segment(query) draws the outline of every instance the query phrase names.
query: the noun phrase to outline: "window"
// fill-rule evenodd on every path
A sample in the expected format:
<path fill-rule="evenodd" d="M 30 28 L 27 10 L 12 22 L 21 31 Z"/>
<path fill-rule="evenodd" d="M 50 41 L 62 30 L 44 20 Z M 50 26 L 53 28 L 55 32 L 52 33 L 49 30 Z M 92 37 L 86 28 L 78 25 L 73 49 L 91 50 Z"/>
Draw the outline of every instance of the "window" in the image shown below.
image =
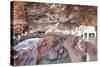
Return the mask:
<path fill-rule="evenodd" d="M 84 36 L 87 37 L 87 33 L 84 33 Z"/>
<path fill-rule="evenodd" d="M 81 38 L 83 38 L 83 34 L 81 34 Z"/>
<path fill-rule="evenodd" d="M 92 35 L 93 34 L 89 33 L 89 37 L 92 37 Z"/>
<path fill-rule="evenodd" d="M 92 37 L 94 37 L 94 33 L 92 33 Z"/>
<path fill-rule="evenodd" d="M 90 38 L 95 37 L 94 35 L 96 34 L 93 33 L 89 33 L 89 37 L 92 37 Z"/>

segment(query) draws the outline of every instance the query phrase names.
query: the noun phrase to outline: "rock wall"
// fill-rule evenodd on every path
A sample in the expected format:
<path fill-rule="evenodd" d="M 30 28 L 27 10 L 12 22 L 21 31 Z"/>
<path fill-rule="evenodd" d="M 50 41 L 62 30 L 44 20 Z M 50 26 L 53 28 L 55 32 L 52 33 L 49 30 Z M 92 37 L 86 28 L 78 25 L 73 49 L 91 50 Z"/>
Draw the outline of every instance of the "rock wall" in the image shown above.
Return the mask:
<path fill-rule="evenodd" d="M 93 6 L 89 6 L 73 5 L 58 4 L 46 3 L 38 3 L 26 2 L 14 1 L 16 2 L 12 2 L 11 6 L 12 6 L 11 10 L 12 16 L 10 17 L 14 18 L 10 21 L 12 21 L 12 26 L 14 22 L 15 23 L 20 22 L 20 21 L 15 22 L 14 20 L 20 20 L 20 19 L 26 22 L 27 22 L 27 29 L 26 28 L 25 26 L 25 30 L 23 32 L 26 30 L 26 32 L 28 28 L 29 30 L 32 29 L 33 31 L 42 30 L 46 30 L 50 24 L 50 26 L 57 24 L 55 23 L 60 23 L 57 28 L 64 29 L 62 28 L 66 29 L 67 26 L 70 29 L 72 29 L 78 26 L 83 24 L 87 25 L 98 26 L 96 25 L 97 21 L 97 7 Z M 18 33 L 17 31 L 16 33 Z"/>
<path fill-rule="evenodd" d="M 14 65 L 20 66 L 21 65 L 30 65 L 45 64 L 49 64 L 60 63 L 75 62 L 81 62 L 92 61 L 96 61 L 97 59 L 97 48 L 95 47 L 98 47 L 94 44 L 91 43 L 93 42 L 80 41 L 79 45 L 78 43 L 80 39 L 80 38 L 75 36 L 69 35 L 63 38 L 62 39 L 53 35 L 48 35 L 50 36 L 46 36 L 40 39 L 35 43 L 31 44 L 31 45 L 30 47 L 30 43 L 27 42 L 28 45 L 25 47 L 23 48 L 19 47 L 21 48 L 19 51 L 19 48 L 14 49 L 18 51 L 17 52 L 13 57 L 14 61 Z M 19 46 L 23 46 L 27 43 L 26 42 L 22 42 L 24 43 L 19 45 Z M 80 44 L 80 48 L 79 46 Z"/>
<path fill-rule="evenodd" d="M 82 38 L 70 34 L 64 35 L 65 30 L 70 30 L 75 29 L 75 28 L 80 26 L 81 25 L 92 26 L 97 27 L 97 7 L 95 6 L 91 6 L 73 5 L 60 4 L 54 3 L 56 4 L 48 3 L 44 3 L 26 2 L 18 1 L 15 1 L 11 2 L 11 26 L 12 38 L 13 44 L 11 44 L 13 55 L 11 55 L 14 61 L 14 65 L 17 66 L 24 65 L 28 65 L 47 64 L 58 63 L 77 62 L 81 62 L 92 61 L 96 61 L 97 59 L 97 50 L 96 39 L 88 41 L 82 40 Z M 32 41 L 35 40 L 35 43 Z M 37 40 L 34 39 L 38 39 L 37 38 L 39 39 Z M 54 32 L 56 31 L 57 33 Z"/>

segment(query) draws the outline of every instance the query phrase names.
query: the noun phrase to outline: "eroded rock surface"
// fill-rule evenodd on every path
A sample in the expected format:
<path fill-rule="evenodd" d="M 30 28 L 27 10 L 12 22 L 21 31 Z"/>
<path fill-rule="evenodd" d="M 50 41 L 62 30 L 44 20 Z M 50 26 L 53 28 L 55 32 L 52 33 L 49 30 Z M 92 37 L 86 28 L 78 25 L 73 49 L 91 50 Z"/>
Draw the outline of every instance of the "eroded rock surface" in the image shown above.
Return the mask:
<path fill-rule="evenodd" d="M 26 44 L 27 44 L 25 47 L 18 47 L 17 47 L 18 45 L 15 46 L 18 48 L 14 49 L 18 52 L 17 53 L 14 57 L 15 63 L 15 65 L 28 65 L 37 64 L 41 63 L 40 64 L 45 61 L 48 61 L 48 63 L 57 62 L 61 61 L 59 59 L 65 58 L 69 58 L 71 62 L 78 62 L 89 61 L 93 61 L 97 60 L 96 46 L 94 45 L 90 42 L 81 41 L 78 46 L 79 39 L 78 37 L 71 35 L 65 36 L 67 37 L 63 39 L 62 42 L 63 43 L 62 45 L 59 41 L 59 37 L 57 37 L 53 35 L 49 35 L 47 36 L 43 37 L 45 38 L 38 38 L 38 41 L 37 38 L 33 38 L 33 40 L 30 40 L 29 44 L 26 39 L 25 41 L 27 41 L 19 44 L 19 46 L 21 45 L 23 46 Z M 36 42 L 38 43 L 33 43 Z M 80 44 L 80 48 L 79 46 Z M 88 53 L 88 57 L 87 55 Z M 24 43 L 25 43 L 25 44 L 23 44 Z M 67 62 L 67 59 L 66 60 Z M 58 60 L 60 61 L 57 61 Z"/>
<path fill-rule="evenodd" d="M 95 27 L 97 26 L 96 23 L 97 22 L 96 15 L 97 8 L 94 6 L 89 6 L 71 5 L 60 4 L 38 3 L 25 2 L 21 2 L 17 1 L 19 2 L 12 2 L 12 6 L 11 11 L 12 15 L 11 20 L 11 27 L 13 34 L 13 38 L 14 45 L 12 50 L 16 51 L 15 52 L 13 56 L 14 61 L 14 65 L 18 66 L 19 65 L 28 65 L 45 64 L 60 63 L 73 62 L 77 62 L 92 61 L 96 61 L 97 59 L 97 46 L 96 44 L 95 46 L 96 40 L 92 41 L 93 40 L 87 41 L 85 41 L 81 39 L 81 37 L 69 34 L 65 34 L 66 32 L 66 30 L 70 30 L 75 29 L 75 28 L 80 26 L 81 25 L 85 25 L 89 26 L 90 25 Z M 69 32 L 70 34 L 70 31 Z"/>
<path fill-rule="evenodd" d="M 15 19 L 12 24 L 12 29 L 13 27 L 12 31 L 13 29 L 13 35 L 19 34 L 23 33 L 28 25 L 28 24 L 25 20 L 19 19 Z"/>

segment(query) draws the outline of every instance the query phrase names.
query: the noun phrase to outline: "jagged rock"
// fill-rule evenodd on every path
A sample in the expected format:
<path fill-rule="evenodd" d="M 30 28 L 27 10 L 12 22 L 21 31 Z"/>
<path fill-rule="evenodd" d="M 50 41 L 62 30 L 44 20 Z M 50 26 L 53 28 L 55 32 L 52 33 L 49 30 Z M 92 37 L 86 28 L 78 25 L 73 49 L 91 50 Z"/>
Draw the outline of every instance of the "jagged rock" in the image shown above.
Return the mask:
<path fill-rule="evenodd" d="M 16 55 L 14 57 L 14 61 L 15 61 L 14 65 L 30 65 L 37 64 L 38 54 L 38 50 L 36 49 L 37 45 L 37 42 L 42 38 L 30 38 L 32 39 L 27 39 L 18 44 L 19 45 L 14 46 L 13 50 L 17 51 Z"/>
<path fill-rule="evenodd" d="M 13 21 L 12 22 L 13 33 L 14 35 L 23 33 L 23 32 L 28 25 L 28 23 L 24 20 L 20 19 L 16 19 Z"/>
<path fill-rule="evenodd" d="M 45 16 L 48 20 L 51 16 L 55 21 L 55 19 L 58 20 L 54 22 L 60 22 L 64 23 L 68 22 L 70 24 L 65 24 L 61 26 L 61 25 L 58 27 L 63 27 L 65 28 L 67 26 L 71 27 L 74 26 L 76 27 L 77 25 L 84 24 L 92 25 L 96 26 L 96 23 L 94 22 L 98 21 L 96 19 L 96 14 L 97 10 L 96 12 L 96 7 L 92 6 L 88 7 L 89 6 L 85 7 L 87 6 L 79 6 L 73 5 L 75 6 L 71 5 L 59 4 L 53 4 L 37 3 L 21 2 L 13 2 L 13 4 L 11 4 L 15 7 L 12 7 L 12 13 L 14 14 L 11 14 L 15 16 L 12 16 L 16 18 L 14 19 L 20 19 L 24 20 L 23 19 L 28 21 L 29 23 L 29 28 L 31 25 L 34 30 L 35 30 L 39 28 L 41 29 L 42 27 L 42 29 L 48 26 L 49 25 L 47 24 L 52 25 L 52 22 L 54 21 L 49 22 L 49 20 L 46 21 L 47 22 L 49 23 L 44 23 L 45 21 L 41 21 L 41 25 L 40 22 L 37 20 L 44 19 Z M 33 22 L 36 20 L 38 22 Z M 89 19 L 84 19 L 87 18 Z"/>
<path fill-rule="evenodd" d="M 47 55 L 49 51 L 53 49 L 57 44 L 58 43 L 56 37 L 52 36 L 47 36 L 45 37 L 39 41 L 37 45 L 37 50 L 38 48 L 40 58 L 41 58 Z"/>
<path fill-rule="evenodd" d="M 26 7 L 25 8 L 26 3 L 24 2 L 15 1 L 11 3 L 12 5 L 11 11 L 12 13 L 12 18 L 15 19 L 21 19 L 26 20 L 26 9 L 25 11 Z"/>
<path fill-rule="evenodd" d="M 72 62 L 81 62 L 82 60 L 82 58 L 79 52 L 77 52 L 77 48 L 76 50 L 75 45 L 76 45 L 78 41 L 77 40 L 76 41 L 77 37 L 70 35 L 65 39 L 63 46 L 64 44 L 64 48 L 68 50 L 69 54 L 70 57 Z"/>
<path fill-rule="evenodd" d="M 16 65 L 28 65 L 37 64 L 37 62 L 38 62 L 42 59 L 44 59 L 42 58 L 48 56 L 48 59 L 51 60 L 56 60 L 58 57 L 58 53 L 60 49 L 60 46 L 59 48 L 58 43 L 56 37 L 52 35 L 50 35 L 43 38 L 39 38 L 41 39 L 34 38 L 28 39 L 20 43 L 15 47 L 14 46 L 14 51 L 15 49 L 18 53 L 14 56 L 15 64 Z M 39 43 L 34 43 L 34 42 L 38 42 Z M 35 46 L 36 45 L 38 46 Z M 22 47 L 23 46 L 25 47 Z"/>
<path fill-rule="evenodd" d="M 19 51 L 18 52 L 14 57 L 14 63 L 15 67 L 17 65 L 18 66 L 22 65 L 20 66 L 26 65 L 30 65 L 37 64 L 38 51 L 36 49 L 32 48 L 28 48 L 27 50 L 23 49 L 22 49 Z"/>
<path fill-rule="evenodd" d="M 72 49 L 75 45 L 75 39 L 76 37 L 72 35 L 68 35 L 70 36 L 67 36 L 65 40 L 63 45 L 64 47 L 64 48 L 68 49 Z"/>
<path fill-rule="evenodd" d="M 97 46 L 90 42 L 82 41 L 81 43 L 80 41 L 80 46 L 85 53 L 86 51 L 86 61 L 96 61 L 97 59 Z"/>

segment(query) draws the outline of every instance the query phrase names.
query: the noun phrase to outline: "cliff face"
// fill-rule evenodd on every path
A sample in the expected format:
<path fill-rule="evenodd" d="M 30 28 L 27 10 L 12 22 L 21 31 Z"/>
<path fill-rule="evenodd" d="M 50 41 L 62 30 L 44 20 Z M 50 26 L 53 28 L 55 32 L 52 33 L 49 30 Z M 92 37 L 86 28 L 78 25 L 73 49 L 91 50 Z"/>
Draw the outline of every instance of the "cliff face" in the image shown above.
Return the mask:
<path fill-rule="evenodd" d="M 61 29 L 66 29 L 67 26 L 68 28 L 72 29 L 78 26 L 83 24 L 85 25 L 98 26 L 96 25 L 97 21 L 97 7 L 93 6 L 89 6 L 73 5 L 59 4 L 43 3 L 38 3 L 24 2 L 20 2 L 16 1 L 18 2 L 12 2 L 12 6 L 11 10 L 12 16 L 13 19 L 12 20 L 12 26 L 14 22 L 15 23 L 16 23 L 14 20 L 19 20 L 19 19 L 23 20 L 27 22 L 27 26 L 23 27 L 27 30 L 28 28 L 29 30 L 32 29 L 34 31 L 41 30 L 45 30 L 49 27 L 48 26 L 56 25 L 54 24 L 59 23 L 58 28 Z M 23 30 L 19 29 L 24 32 L 26 30 L 21 29 Z M 19 23 L 16 24 L 16 25 L 20 24 L 20 20 Z"/>
<path fill-rule="evenodd" d="M 13 57 L 14 63 L 14 65 L 20 66 L 21 64 L 21 66 L 24 65 L 32 65 L 47 64 L 63 63 L 72 62 L 81 62 L 92 61 L 96 61 L 97 59 L 97 47 L 95 42 L 94 45 L 92 41 L 87 42 L 89 41 L 80 41 L 79 42 L 80 38 L 72 35 L 65 36 L 64 38 L 59 36 L 51 35 L 47 35 L 49 36 L 46 36 L 42 38 L 31 38 L 34 40 L 28 39 L 27 39 L 24 41 L 13 47 L 17 49 L 14 50 L 17 50 L 16 55 L 15 53 Z M 88 53 L 88 57 L 87 55 Z M 20 48 L 22 49 L 19 49 Z"/>
<path fill-rule="evenodd" d="M 84 41 L 86 40 L 81 38 L 83 37 L 71 34 L 70 33 L 72 32 L 68 32 L 68 30 L 73 32 L 73 30 L 80 30 L 77 28 L 81 25 L 86 26 L 91 26 L 94 30 L 96 26 L 97 28 L 97 7 L 95 6 L 89 6 L 75 5 L 59 4 L 45 3 L 41 3 L 29 2 L 13 1 L 15 2 L 11 2 L 11 31 L 13 34 L 11 35 L 12 37 L 13 44 L 11 44 L 13 54 L 10 56 L 12 57 L 14 61 L 13 65 L 26 65 L 43 64 L 60 63 L 71 62 L 96 61 L 97 59 L 97 48 L 96 41 L 96 35 L 93 33 L 95 32 L 96 33 L 96 31 L 92 30 L 95 31 L 92 33 L 88 34 L 88 35 L 92 36 L 88 41 Z M 95 36 L 94 38 L 91 38 L 94 36 Z M 84 36 L 87 36 L 87 33 L 86 35 Z M 70 34 L 65 34 L 68 33 Z M 56 34 L 55 32 L 56 30 Z"/>

